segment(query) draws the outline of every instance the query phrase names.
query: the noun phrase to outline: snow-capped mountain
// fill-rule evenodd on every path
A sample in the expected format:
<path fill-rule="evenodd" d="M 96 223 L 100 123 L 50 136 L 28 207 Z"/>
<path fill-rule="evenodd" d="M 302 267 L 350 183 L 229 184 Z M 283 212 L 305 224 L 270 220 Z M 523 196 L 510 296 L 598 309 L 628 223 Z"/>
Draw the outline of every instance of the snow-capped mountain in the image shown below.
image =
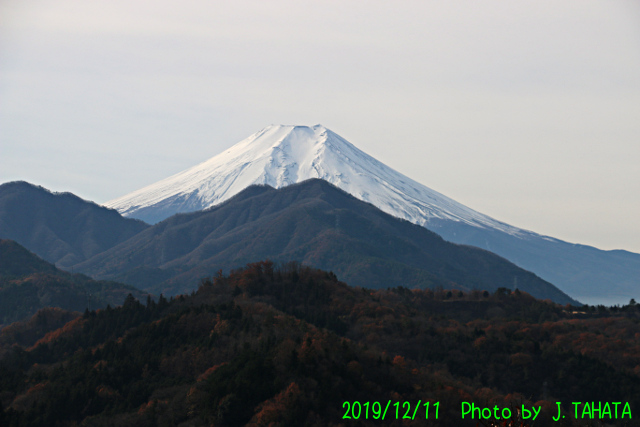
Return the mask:
<path fill-rule="evenodd" d="M 253 184 L 264 184 L 278 188 L 313 178 L 323 179 L 392 215 L 426 227 L 452 242 L 477 246 L 494 252 L 554 284 L 574 298 L 587 303 L 626 303 L 631 298 L 640 299 L 640 255 L 625 251 L 604 251 L 588 246 L 572 244 L 511 226 L 475 211 L 399 173 L 363 152 L 340 136 L 320 125 L 311 127 L 271 125 L 208 160 L 182 172 L 124 196 L 107 202 L 105 206 L 116 209 L 125 216 L 141 219 L 149 223 L 156 223 L 177 213 L 198 211 L 223 202 Z"/>
<path fill-rule="evenodd" d="M 224 152 L 202 163 L 177 174 L 124 196 L 107 202 L 105 206 L 118 210 L 121 214 L 153 223 L 160 221 L 176 213 L 202 210 L 226 200 L 252 184 L 264 184 L 278 188 L 313 178 L 323 179 L 390 214 L 424 226 L 434 218 L 458 221 L 477 227 L 495 229 L 518 235 L 522 231 L 473 210 L 411 179 L 376 160 L 324 126 L 295 126 L 273 125 L 265 128 L 233 146 Z"/>

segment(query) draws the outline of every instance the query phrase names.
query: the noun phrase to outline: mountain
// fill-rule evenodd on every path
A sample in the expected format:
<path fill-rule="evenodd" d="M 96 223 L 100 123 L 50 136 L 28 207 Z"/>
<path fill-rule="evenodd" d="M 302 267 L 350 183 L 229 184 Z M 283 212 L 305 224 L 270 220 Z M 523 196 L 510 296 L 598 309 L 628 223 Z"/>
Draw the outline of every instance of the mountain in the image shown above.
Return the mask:
<path fill-rule="evenodd" d="M 37 273 L 48 274 L 56 274 L 58 271 L 55 266 L 32 253 L 25 248 L 14 241 L 5 239 L 0 239 L 0 277 L 15 277 L 26 276 Z"/>
<path fill-rule="evenodd" d="M 48 307 L 56 307 L 73 311 L 83 311 L 87 308 L 101 308 L 109 305 L 121 305 L 130 292 L 138 298 L 146 298 L 147 294 L 133 287 L 119 283 L 104 281 L 97 281 L 80 274 L 72 274 L 59 270 L 53 265 L 41 259 L 14 241 L 0 239 L 0 326 L 24 319 L 35 314 L 38 310 Z"/>
<path fill-rule="evenodd" d="M 492 251 L 554 284 L 573 297 L 588 303 L 623 303 L 640 296 L 640 254 L 623 251 L 604 251 L 589 246 L 573 244 L 508 225 L 471 209 L 403 175 L 363 152 L 340 136 L 320 125 L 311 127 L 273 125 L 260 131 L 205 162 L 165 179 L 104 204 L 126 216 L 156 223 L 176 213 L 198 211 L 223 202 L 252 184 L 265 185 L 279 188 L 313 178 L 323 179 L 390 214 L 435 231 L 449 241 L 476 246 Z"/>
<path fill-rule="evenodd" d="M 81 313 L 74 311 L 69 311 L 56 307 L 49 307 L 41 309 L 31 317 L 21 321 L 14 322 L 0 330 L 0 360 L 7 353 L 11 351 L 11 348 L 17 344 L 24 347 L 30 347 L 43 337 L 48 333 L 61 328 L 69 322 L 81 316 Z"/>
<path fill-rule="evenodd" d="M 515 286 L 540 299 L 548 298 L 561 303 L 576 302 L 550 284 L 488 251 L 450 243 L 425 228 L 387 214 L 370 204 L 363 202 L 323 180 L 312 179 L 276 190 L 267 186 L 251 186 L 225 202 L 201 212 L 176 215 L 145 230 L 127 241 L 76 266 L 78 270 L 96 277 L 112 279 L 134 284 L 155 293 L 176 294 L 191 291 L 202 277 L 214 275 L 219 269 L 226 271 L 259 259 L 282 261 L 296 260 L 308 265 L 331 270 L 350 285 L 373 288 L 404 287 L 495 290 L 500 287 L 511 288 Z M 139 282 L 145 275 L 153 278 L 146 282 Z"/>
<path fill-rule="evenodd" d="M 535 273 L 580 301 L 587 304 L 622 305 L 628 303 L 630 299 L 640 296 L 640 254 L 622 250 L 613 250 L 605 251 L 590 246 L 570 243 L 553 238 L 532 233 L 518 237 L 496 230 L 473 227 L 464 224 L 436 219 L 430 222 L 429 228 L 449 241 L 483 248 L 505 257 L 515 264 Z"/>
<path fill-rule="evenodd" d="M 338 281 L 331 273 L 298 265 L 257 262 L 205 283 L 194 294 L 143 305 L 131 297 L 119 308 L 88 312 L 55 329 L 64 313 L 39 313 L 34 319 L 0 330 L 0 425 L 5 426 L 291 426 L 377 426 L 424 425 L 469 427 L 481 425 L 541 426 L 632 425 L 630 413 L 640 406 L 640 381 L 637 366 L 640 349 L 640 306 L 573 313 L 556 304 L 537 301 L 522 292 L 470 293 L 448 297 L 446 293 L 398 288 L 383 290 L 357 289 Z M 461 418 L 461 402 L 473 402 L 476 407 L 511 408 L 508 417 L 503 410 L 492 413 L 510 420 Z M 594 414 L 593 402 L 621 402 L 615 415 L 607 416 L 605 409 Z M 522 420 L 522 407 L 536 407 L 536 420 Z M 552 422 L 558 411 L 557 402 L 563 402 L 561 423 Z"/>
<path fill-rule="evenodd" d="M 168 178 L 117 199 L 106 202 L 105 206 L 115 209 L 125 216 L 140 219 L 150 223 L 156 223 L 177 213 L 198 211 L 223 202 L 251 185 L 267 185 L 276 189 L 317 177 L 328 182 L 392 215 L 423 226 L 432 218 L 442 218 L 518 234 L 519 230 L 470 209 L 416 182 L 383 164 L 360 150 L 330 130 L 320 125 L 311 127 L 301 126 L 270 126 L 240 142 L 224 152 L 200 164 Z"/>
<path fill-rule="evenodd" d="M 54 193 L 42 187 L 23 182 L 11 182 L 0 185 L 0 238 L 14 240 L 46 260 L 63 268 L 68 268 L 97 254 L 131 237 L 149 226 L 141 221 L 123 217 L 115 211 L 82 199 L 70 193 Z"/>

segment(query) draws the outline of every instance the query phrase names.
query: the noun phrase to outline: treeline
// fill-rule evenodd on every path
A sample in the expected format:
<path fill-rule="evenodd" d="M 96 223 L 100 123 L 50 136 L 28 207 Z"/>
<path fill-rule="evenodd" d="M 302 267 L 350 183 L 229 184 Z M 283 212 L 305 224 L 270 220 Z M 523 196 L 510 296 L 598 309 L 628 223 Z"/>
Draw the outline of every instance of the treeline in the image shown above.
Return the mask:
<path fill-rule="evenodd" d="M 0 330 L 0 402 L 0 426 L 90 426 L 254 425 L 382 425 L 378 419 L 343 420 L 343 402 L 440 402 L 439 419 L 429 418 L 429 426 L 476 425 L 477 420 L 461 420 L 460 410 L 463 400 L 485 406 L 518 407 L 523 404 L 544 407 L 534 426 L 585 425 L 571 418 L 552 424 L 556 401 L 629 401 L 633 411 L 640 407 L 640 324 L 632 315 L 583 318 L 579 307 L 565 307 L 531 298 L 528 294 L 501 289 L 494 293 L 397 289 L 373 290 L 345 286 L 334 274 L 291 263 L 275 265 L 267 260 L 205 280 L 194 294 L 141 303 L 130 295 L 121 307 L 89 311 L 58 328 L 59 315 L 46 317 L 30 326 L 25 321 L 10 337 Z M 424 425 L 424 417 L 411 422 L 386 418 L 384 425 Z M 15 332 L 25 339 L 18 343 Z"/>
<path fill-rule="evenodd" d="M 148 295 L 131 286 L 109 281 L 97 281 L 81 274 L 72 274 L 58 269 L 53 265 L 41 259 L 14 241 L 0 239 L 0 328 L 11 323 L 23 320 L 32 316 L 39 310 L 44 308 L 57 307 L 72 311 L 103 308 L 109 304 L 114 305 L 121 304 L 127 294 L 132 293 L 138 297 L 142 297 Z"/>

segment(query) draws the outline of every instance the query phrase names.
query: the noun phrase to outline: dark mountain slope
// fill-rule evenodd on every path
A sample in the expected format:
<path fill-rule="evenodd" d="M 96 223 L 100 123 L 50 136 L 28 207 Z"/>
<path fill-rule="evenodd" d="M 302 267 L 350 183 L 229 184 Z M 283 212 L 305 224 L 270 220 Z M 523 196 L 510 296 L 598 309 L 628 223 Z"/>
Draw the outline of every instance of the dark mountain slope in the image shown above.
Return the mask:
<path fill-rule="evenodd" d="M 143 305 L 129 297 L 120 308 L 85 313 L 57 330 L 50 330 L 63 313 L 43 313 L 0 336 L 0 391 L 0 425 L 5 426 L 297 426 L 458 426 L 499 425 L 549 427 L 633 425 L 630 414 L 620 416 L 624 404 L 635 414 L 640 406 L 640 378 L 636 369 L 640 347 L 640 310 L 637 306 L 575 314 L 559 305 L 535 300 L 523 292 L 453 293 L 396 288 L 388 290 L 356 289 L 336 280 L 334 274 L 291 263 L 280 265 L 258 261 L 227 276 L 205 281 L 195 294 Z M 471 402 L 480 407 L 512 408 L 509 420 L 461 418 L 461 402 Z M 575 408 L 573 402 L 621 402 L 617 418 L 580 419 L 584 403 Z M 535 421 L 520 419 L 522 405 L 540 411 Z M 558 413 L 556 402 L 563 402 L 562 421 L 552 421 Z"/>
<path fill-rule="evenodd" d="M 39 258 L 15 242 L 7 240 L 0 240 L 0 326 L 24 319 L 35 314 L 39 310 L 46 307 L 59 307 L 66 310 L 83 311 L 87 308 L 100 308 L 110 305 L 120 305 L 130 292 L 138 298 L 146 298 L 147 294 L 127 285 L 113 282 L 97 281 L 81 274 L 72 274 L 59 270 L 51 264 Z"/>
<path fill-rule="evenodd" d="M 20 321 L 15 322 L 5 327 L 0 330 L 0 358 L 16 344 L 27 348 L 33 345 L 48 333 L 63 327 L 67 323 L 81 316 L 80 312 L 74 311 L 69 311 L 56 307 L 48 307 L 40 310 L 30 318 Z"/>
<path fill-rule="evenodd" d="M 23 276 L 35 273 L 47 273 L 54 274 L 58 271 L 55 266 L 40 258 L 29 251 L 25 248 L 14 241 L 5 239 L 0 239 L 0 276 L 5 277 L 9 276 L 12 277 Z"/>
<path fill-rule="evenodd" d="M 605 251 L 583 245 L 573 244 L 504 223 L 474 210 L 396 171 L 362 151 L 345 139 L 323 126 L 271 125 L 241 141 L 218 155 L 170 177 L 106 203 L 124 215 L 156 223 L 178 212 L 192 212 L 213 206 L 237 194 L 250 184 L 264 184 L 279 188 L 313 178 L 321 178 L 392 215 L 423 226 L 439 234 L 450 242 L 475 246 L 491 251 L 532 272 L 578 300 L 591 304 L 625 304 L 632 298 L 639 299 L 640 254 L 623 251 Z"/>
<path fill-rule="evenodd" d="M 552 285 L 532 274 L 487 251 L 448 243 L 434 233 L 406 221 L 395 218 L 333 186 L 325 181 L 315 179 L 276 190 L 270 187 L 250 187 L 225 203 L 201 212 L 176 215 L 144 231 L 125 242 L 77 266 L 79 270 L 96 277 L 123 280 L 157 293 L 176 294 L 191 290 L 200 278 L 214 274 L 219 269 L 228 270 L 256 260 L 268 258 L 283 261 L 296 260 L 312 266 L 332 270 L 351 285 L 382 289 L 395 286 L 494 290 L 499 287 L 520 288 L 539 298 L 548 298 L 564 303 L 573 301 Z M 132 277 L 143 278 L 147 273 L 157 281 L 131 282 Z"/>
<path fill-rule="evenodd" d="M 48 261 L 54 263 L 62 268 L 68 268 L 124 241 L 149 226 L 141 221 L 125 218 L 115 211 L 84 200 L 70 193 L 53 193 L 41 187 L 24 182 L 11 182 L 0 185 L 0 238 L 14 240 Z"/>
<path fill-rule="evenodd" d="M 555 284 L 569 294 L 585 303 L 613 305 L 628 302 L 630 298 L 640 296 L 640 254 L 619 250 L 604 251 L 593 247 L 565 242 L 560 240 L 529 233 L 518 237 L 496 230 L 473 227 L 457 222 L 435 219 L 430 221 L 428 227 L 449 241 L 460 244 L 467 244 L 483 248 L 495 253 Z"/>

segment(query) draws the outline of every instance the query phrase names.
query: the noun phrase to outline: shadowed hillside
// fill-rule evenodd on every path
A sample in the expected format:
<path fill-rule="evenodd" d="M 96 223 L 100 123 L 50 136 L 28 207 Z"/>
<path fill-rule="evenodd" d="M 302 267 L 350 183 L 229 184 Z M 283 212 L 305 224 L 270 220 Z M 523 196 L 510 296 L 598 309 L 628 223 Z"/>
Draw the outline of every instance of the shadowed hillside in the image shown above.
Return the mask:
<path fill-rule="evenodd" d="M 227 271 L 257 259 L 269 258 L 278 261 L 296 260 L 312 266 L 333 271 L 350 285 L 383 288 L 398 286 L 426 288 L 446 287 L 467 290 L 477 289 L 493 291 L 500 287 L 521 289 L 539 298 L 548 298 L 561 303 L 576 302 L 552 285 L 534 275 L 487 251 L 450 243 L 424 228 L 393 217 L 322 180 L 315 179 L 276 190 L 270 187 L 250 187 L 223 204 L 202 212 L 176 215 L 145 230 L 127 241 L 75 267 L 79 270 L 96 277 L 123 281 L 158 294 L 172 295 L 191 291 L 198 280 L 219 270 Z"/>
<path fill-rule="evenodd" d="M 59 270 L 53 265 L 43 260 L 13 241 L 0 239 L 0 327 L 33 315 L 41 308 L 50 307 L 57 307 L 73 311 L 83 311 L 88 308 L 101 308 L 108 304 L 121 305 L 128 293 L 132 293 L 139 298 L 146 298 L 146 293 L 124 284 L 106 281 L 96 281 L 81 274 L 72 274 Z"/>
<path fill-rule="evenodd" d="M 267 260 L 203 282 L 196 294 L 141 304 L 130 296 L 122 307 L 86 313 L 57 330 L 46 333 L 29 347 L 13 345 L 0 358 L 0 423 L 5 426 L 90 425 L 94 426 L 249 425 L 425 425 L 425 402 L 432 404 L 428 426 L 477 426 L 479 420 L 461 419 L 461 403 L 466 401 L 487 407 L 513 408 L 514 426 L 585 426 L 583 420 L 573 421 L 572 401 L 624 401 L 634 411 L 640 406 L 640 378 L 636 367 L 640 350 L 639 309 L 633 305 L 617 311 L 587 309 L 579 314 L 555 304 L 535 300 L 525 293 L 500 289 L 496 293 L 394 289 L 378 291 L 347 286 L 330 273 L 291 263 L 275 265 Z M 358 420 L 345 419 L 345 402 L 381 402 L 366 415 L 358 410 Z M 515 408 L 542 408 L 535 423 L 520 420 Z M 556 401 L 566 402 L 560 423 L 551 421 L 557 413 Z M 403 420 L 403 401 L 412 406 L 408 419 Z M 39 322 L 19 326 L 24 335 Z M 605 420 L 616 425 L 626 425 L 619 412 L 618 420 Z M 382 422 L 382 409 L 388 403 L 391 408 Z M 437 419 L 433 408 L 438 403 Z"/>
<path fill-rule="evenodd" d="M 21 181 L 7 183 L 0 185 L 0 238 L 14 240 L 44 259 L 62 268 L 66 269 L 99 253 L 129 238 L 148 227 L 144 222 L 123 217 L 115 211 L 84 200 L 70 193 L 53 193 L 41 187 Z"/>

